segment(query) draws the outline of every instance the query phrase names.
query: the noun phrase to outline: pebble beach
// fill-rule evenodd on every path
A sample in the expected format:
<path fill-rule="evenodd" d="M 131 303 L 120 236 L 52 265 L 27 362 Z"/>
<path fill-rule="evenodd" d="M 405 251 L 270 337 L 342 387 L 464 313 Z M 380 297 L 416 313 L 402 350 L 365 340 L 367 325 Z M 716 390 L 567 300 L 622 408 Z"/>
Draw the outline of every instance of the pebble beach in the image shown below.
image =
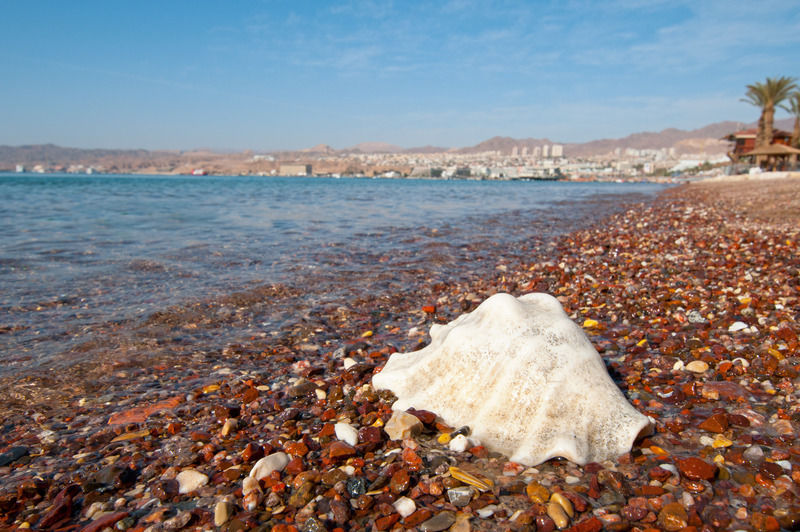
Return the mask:
<path fill-rule="evenodd" d="M 439 280 L 375 299 L 367 296 L 308 315 L 279 337 L 256 336 L 213 353 L 187 341 L 180 356 L 154 356 L 146 365 L 120 356 L 84 369 L 89 377 L 79 385 L 50 377 L 27 377 L 7 395 L 0 431 L 0 530 L 266 530 L 275 532 L 337 530 L 561 530 L 594 531 L 795 530 L 800 528 L 800 408 L 797 404 L 800 366 L 800 178 L 687 183 L 564 236 L 536 243 L 500 262 L 480 280 Z M 571 318 L 583 327 L 626 399 L 654 422 L 654 431 L 617 460 L 581 465 L 557 459 L 529 468 L 469 442 L 469 427 L 448 427 L 432 412 L 412 411 L 406 432 L 392 430 L 392 393 L 374 391 L 369 383 L 391 354 L 425 346 L 431 324 L 449 322 L 497 292 L 546 292 L 558 298 Z M 145 326 L 197 338 L 197 331 L 220 326 L 207 320 L 207 304 L 154 314 Z M 290 309 L 294 293 L 279 286 L 267 286 L 228 296 L 225 304 L 243 312 L 273 300 Z M 236 311 L 217 320 L 236 320 Z"/>

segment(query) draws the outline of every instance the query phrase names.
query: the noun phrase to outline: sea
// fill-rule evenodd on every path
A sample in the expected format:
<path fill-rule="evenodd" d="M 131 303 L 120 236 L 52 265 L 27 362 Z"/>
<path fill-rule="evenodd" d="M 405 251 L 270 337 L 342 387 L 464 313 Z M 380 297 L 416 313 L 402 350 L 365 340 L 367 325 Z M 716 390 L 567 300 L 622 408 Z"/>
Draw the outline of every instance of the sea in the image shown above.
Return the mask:
<path fill-rule="evenodd" d="M 0 174 L 0 377 L 68 366 L 85 357 L 102 356 L 100 337 L 138 328 L 152 317 L 219 300 L 260 287 L 279 287 L 292 293 L 292 304 L 270 311 L 269 302 L 256 321 L 244 327 L 234 319 L 229 330 L 216 330 L 213 341 L 222 344 L 252 335 L 255 329 L 274 334 L 296 318 L 321 306 L 342 305 L 353 299 L 411 292 L 422 283 L 467 281 L 495 272 L 507 257 L 531 253 L 565 232 L 602 223 L 602 218 L 634 201 L 648 201 L 666 185 L 639 183 L 583 183 L 544 181 L 491 181 L 280 177 Z"/>

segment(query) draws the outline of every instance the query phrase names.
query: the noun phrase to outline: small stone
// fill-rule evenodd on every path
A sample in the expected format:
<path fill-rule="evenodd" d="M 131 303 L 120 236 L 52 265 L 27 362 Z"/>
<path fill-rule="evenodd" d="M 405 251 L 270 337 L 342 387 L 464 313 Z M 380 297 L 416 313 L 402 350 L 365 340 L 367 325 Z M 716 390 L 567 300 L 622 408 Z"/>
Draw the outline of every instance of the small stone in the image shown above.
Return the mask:
<path fill-rule="evenodd" d="M 346 485 L 346 489 L 348 493 L 351 498 L 357 498 L 365 494 L 367 490 L 367 479 L 363 477 L 352 477 L 347 480 Z"/>
<path fill-rule="evenodd" d="M 28 454 L 29 450 L 27 447 L 21 446 L 11 447 L 8 451 L 0 453 L 0 467 L 5 466 L 19 459 Z"/>
<path fill-rule="evenodd" d="M 329 486 L 333 486 L 339 482 L 347 479 L 347 475 L 341 469 L 335 468 L 337 469 L 332 469 L 324 473 L 321 478 L 322 483 Z"/>
<path fill-rule="evenodd" d="M 285 450 L 286 454 L 290 456 L 301 457 L 306 455 L 309 451 L 308 446 L 304 442 L 300 441 L 295 441 L 297 442 L 292 442 L 285 445 Z"/>
<path fill-rule="evenodd" d="M 658 514 L 658 524 L 665 530 L 669 532 L 676 532 L 686 527 L 688 523 L 688 516 L 686 511 L 680 503 L 674 502 L 665 505 Z"/>
<path fill-rule="evenodd" d="M 423 424 L 416 416 L 400 411 L 394 411 L 391 417 L 384 427 L 384 430 L 388 435 L 391 440 L 399 440 L 412 438 L 421 432 L 423 428 Z"/>
<path fill-rule="evenodd" d="M 572 502 L 559 492 L 555 492 L 551 495 L 550 500 L 560 505 L 568 516 L 571 518 L 573 518 L 575 514 Z"/>
<path fill-rule="evenodd" d="M 721 434 L 717 434 L 712 443 L 712 447 L 716 449 L 717 448 L 722 448 L 729 447 L 734 444 L 730 439 L 726 438 Z"/>
<path fill-rule="evenodd" d="M 381 430 L 379 427 L 371 426 L 360 428 L 358 432 L 358 439 L 360 443 L 381 443 L 384 438 Z"/>
<path fill-rule="evenodd" d="M 351 446 L 357 446 L 359 439 L 359 432 L 354 427 L 347 423 L 339 422 L 334 427 L 336 436 L 339 440 L 343 441 Z"/>
<path fill-rule="evenodd" d="M 762 448 L 758 445 L 751 445 L 742 453 L 742 457 L 748 462 L 752 464 L 755 463 L 760 463 L 764 458 L 764 453 Z"/>
<path fill-rule="evenodd" d="M 447 511 L 442 511 L 419 525 L 419 530 L 422 532 L 439 532 L 447 529 L 455 523 L 455 516 L 453 512 Z"/>
<path fill-rule="evenodd" d="M 700 424 L 699 428 L 706 431 L 716 433 L 723 433 L 729 426 L 728 420 L 726 414 L 718 413 L 712 415 Z"/>
<path fill-rule="evenodd" d="M 685 370 L 695 373 L 703 373 L 709 369 L 709 367 L 707 363 L 703 361 L 699 360 L 694 360 L 685 365 Z"/>
<path fill-rule="evenodd" d="M 456 514 L 456 520 L 449 530 L 449 532 L 471 532 L 472 529 L 470 523 L 470 514 L 464 512 L 460 512 Z"/>
<path fill-rule="evenodd" d="M 293 492 L 289 499 L 288 504 L 293 507 L 297 508 L 301 508 L 311 501 L 314 496 L 314 484 L 311 482 L 304 482 L 298 489 Z"/>
<path fill-rule="evenodd" d="M 410 528 L 415 527 L 421 523 L 427 520 L 431 517 L 432 513 L 430 509 L 424 508 L 420 508 L 411 515 L 405 518 L 403 522 L 406 528 Z"/>
<path fill-rule="evenodd" d="M 400 519 L 400 515 L 396 513 L 391 514 L 386 516 L 383 516 L 375 520 L 375 529 L 380 530 L 388 530 Z"/>
<path fill-rule="evenodd" d="M 416 511 L 416 503 L 411 499 L 407 497 L 403 496 L 396 500 L 393 504 L 393 506 L 398 514 L 404 519 L 412 514 Z"/>
<path fill-rule="evenodd" d="M 676 464 L 682 476 L 691 480 L 712 480 L 718 468 L 698 458 L 692 457 L 684 459 L 676 459 Z"/>
<path fill-rule="evenodd" d="M 469 445 L 469 440 L 463 435 L 457 435 L 450 440 L 448 447 L 451 451 L 458 452 L 465 452 Z"/>
<path fill-rule="evenodd" d="M 163 527 L 168 530 L 179 530 L 185 528 L 186 526 L 192 518 L 192 513 L 185 510 L 180 512 L 176 515 L 170 518 L 163 522 Z"/>
<path fill-rule="evenodd" d="M 351 512 L 350 505 L 345 502 L 338 499 L 334 499 L 330 501 L 330 505 L 331 511 L 333 515 L 333 519 L 336 523 L 340 525 L 344 525 L 350 518 Z"/>
<path fill-rule="evenodd" d="M 737 321 L 735 322 L 729 326 L 728 331 L 731 332 L 736 332 L 744 330 L 748 328 L 748 326 L 745 322 Z"/>
<path fill-rule="evenodd" d="M 163 480 L 159 480 L 153 483 L 150 488 L 151 494 L 163 502 L 171 499 L 179 493 L 180 486 L 178 481 L 175 479 L 165 479 Z"/>
<path fill-rule="evenodd" d="M 230 517 L 232 508 L 232 506 L 229 502 L 225 501 L 220 501 L 216 503 L 214 510 L 214 522 L 215 526 L 219 527 L 226 523 Z"/>
<path fill-rule="evenodd" d="M 208 476 L 193 469 L 182 470 L 176 477 L 179 485 L 178 494 L 185 494 L 190 493 L 207 484 L 209 480 Z"/>
<path fill-rule="evenodd" d="M 282 452 L 276 452 L 258 460 L 251 470 L 249 476 L 258 480 L 265 478 L 270 475 L 273 471 L 283 471 L 289 461 L 289 458 L 287 454 Z"/>
<path fill-rule="evenodd" d="M 354 456 L 356 452 L 355 448 L 348 444 L 342 441 L 333 441 L 328 449 L 329 453 L 329 457 L 332 459 L 337 460 L 345 459 Z"/>
<path fill-rule="evenodd" d="M 405 492 L 408 488 L 410 484 L 410 475 L 406 469 L 400 469 L 393 474 L 389 485 L 392 493 L 397 494 L 401 494 Z"/>
<path fill-rule="evenodd" d="M 552 501 L 547 504 L 547 514 L 553 521 L 560 530 L 567 527 L 569 523 L 569 520 L 565 511 L 560 504 Z"/>
<path fill-rule="evenodd" d="M 528 497 L 532 502 L 542 504 L 549 500 L 550 494 L 548 490 L 543 486 L 537 482 L 532 482 L 526 486 L 526 493 Z"/>
<path fill-rule="evenodd" d="M 740 398 L 747 398 L 750 394 L 747 390 L 735 382 L 725 381 L 708 381 L 703 383 L 701 394 L 704 398 L 716 400 L 722 398 L 723 400 L 734 401 Z"/>
<path fill-rule="evenodd" d="M 462 507 L 469 504 L 473 496 L 473 488 L 469 486 L 463 486 L 461 487 L 453 488 L 447 490 L 447 495 L 450 503 L 457 507 Z"/>

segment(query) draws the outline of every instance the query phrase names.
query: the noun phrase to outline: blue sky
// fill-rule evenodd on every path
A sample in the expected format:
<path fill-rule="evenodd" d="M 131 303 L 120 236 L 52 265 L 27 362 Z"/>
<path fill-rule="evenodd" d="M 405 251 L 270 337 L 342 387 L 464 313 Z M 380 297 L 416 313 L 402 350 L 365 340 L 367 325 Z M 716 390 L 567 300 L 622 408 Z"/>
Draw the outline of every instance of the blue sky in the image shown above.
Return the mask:
<path fill-rule="evenodd" d="M 326 142 L 337 149 L 372 140 L 405 146 L 469 146 L 496 135 L 547 138 L 559 142 L 578 142 L 674 127 L 691 130 L 721 120 L 756 121 L 758 110 L 740 101 L 747 84 L 772 76 L 800 76 L 800 1 L 613 0 L 598 2 L 569 1 L 347 1 L 343 2 L 279 1 L 81 1 L 0 0 L 3 26 L 0 36 L 0 144 L 18 145 L 50 142 L 65 146 L 109 148 L 270 150 L 303 148 Z"/>

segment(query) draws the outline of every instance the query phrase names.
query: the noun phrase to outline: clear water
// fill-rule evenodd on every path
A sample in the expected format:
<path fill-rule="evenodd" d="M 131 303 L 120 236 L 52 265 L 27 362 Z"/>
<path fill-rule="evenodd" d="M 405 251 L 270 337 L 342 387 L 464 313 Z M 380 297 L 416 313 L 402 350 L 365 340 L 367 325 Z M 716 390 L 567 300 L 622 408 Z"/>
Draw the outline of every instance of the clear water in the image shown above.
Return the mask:
<path fill-rule="evenodd" d="M 658 185 L 545 182 L 515 182 L 238 177 L 21 175 L 0 173 L 0 352 L 4 362 L 0 373 L 28 369 L 62 354 L 97 324 L 142 319 L 156 311 L 195 300 L 218 297 L 250 285 L 283 283 L 309 290 L 309 298 L 332 300 L 362 291 L 401 290 L 414 280 L 414 272 L 432 271 L 441 277 L 464 277 L 488 266 L 524 239 L 545 237 L 566 231 L 612 209 L 622 195 L 652 195 L 664 187 Z"/>

